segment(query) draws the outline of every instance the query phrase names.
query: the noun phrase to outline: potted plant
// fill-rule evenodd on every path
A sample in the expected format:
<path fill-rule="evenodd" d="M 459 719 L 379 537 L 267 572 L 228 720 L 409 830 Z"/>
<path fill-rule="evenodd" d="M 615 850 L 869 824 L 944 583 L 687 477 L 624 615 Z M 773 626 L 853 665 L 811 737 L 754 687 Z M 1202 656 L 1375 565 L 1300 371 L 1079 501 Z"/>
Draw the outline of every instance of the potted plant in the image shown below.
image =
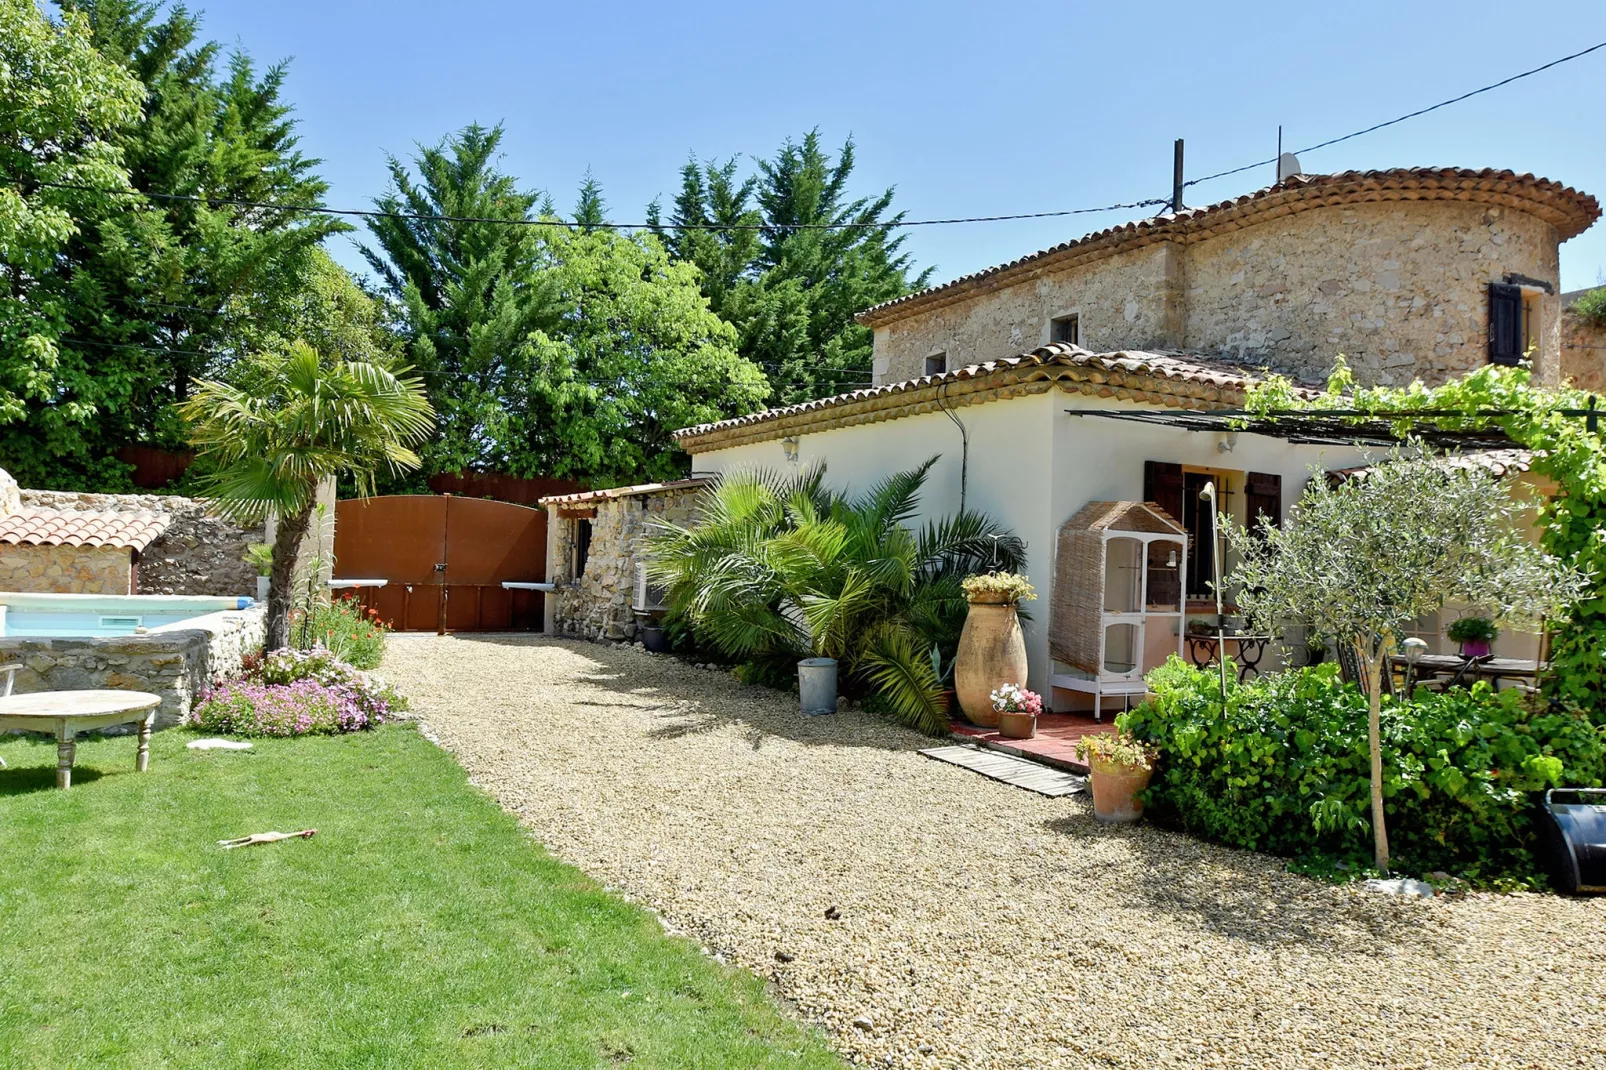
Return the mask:
<path fill-rule="evenodd" d="M 1142 803 L 1137 795 L 1148 786 L 1157 752 L 1128 734 L 1118 733 L 1083 736 L 1077 743 L 1076 754 L 1089 765 L 1095 818 L 1106 823 L 1133 823 L 1142 816 Z"/>
<path fill-rule="evenodd" d="M 1024 679 L 1028 673 L 1027 655 L 1017 612 L 1017 603 L 1037 597 L 1026 576 L 1003 571 L 968 576 L 962 583 L 969 605 L 954 664 L 954 681 L 960 708 L 970 721 L 985 728 L 999 726 L 991 695 L 1000 685 Z"/>
<path fill-rule="evenodd" d="M 257 601 L 265 604 L 268 598 L 273 562 L 273 548 L 265 543 L 251 543 L 247 547 L 243 560 L 257 570 Z"/>
<path fill-rule="evenodd" d="M 1466 616 L 1453 621 L 1446 630 L 1447 637 L 1460 644 L 1461 655 L 1466 658 L 1487 657 L 1491 651 L 1491 644 L 1499 635 L 1498 629 L 1491 619 L 1479 616 Z"/>
<path fill-rule="evenodd" d="M 999 734 L 1005 738 L 1028 739 L 1035 737 L 1037 717 L 1042 711 L 1042 701 L 1040 695 L 1013 684 L 1005 684 L 991 693 L 992 708 L 998 716 Z"/>

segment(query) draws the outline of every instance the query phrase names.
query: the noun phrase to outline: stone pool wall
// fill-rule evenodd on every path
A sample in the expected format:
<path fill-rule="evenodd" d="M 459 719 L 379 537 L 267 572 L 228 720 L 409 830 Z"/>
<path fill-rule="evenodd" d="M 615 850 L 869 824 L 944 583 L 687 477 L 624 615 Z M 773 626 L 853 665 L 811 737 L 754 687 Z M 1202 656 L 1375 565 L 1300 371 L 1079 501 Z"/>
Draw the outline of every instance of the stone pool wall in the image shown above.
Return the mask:
<path fill-rule="evenodd" d="M 162 695 L 155 723 L 159 729 L 184 723 L 196 698 L 212 684 L 239 674 L 244 656 L 261 650 L 265 635 L 265 609 L 217 612 L 142 635 L 107 637 L 0 637 L 0 664 L 17 662 L 23 666 L 15 678 L 15 693 L 73 689 L 120 689 L 146 691 Z"/>

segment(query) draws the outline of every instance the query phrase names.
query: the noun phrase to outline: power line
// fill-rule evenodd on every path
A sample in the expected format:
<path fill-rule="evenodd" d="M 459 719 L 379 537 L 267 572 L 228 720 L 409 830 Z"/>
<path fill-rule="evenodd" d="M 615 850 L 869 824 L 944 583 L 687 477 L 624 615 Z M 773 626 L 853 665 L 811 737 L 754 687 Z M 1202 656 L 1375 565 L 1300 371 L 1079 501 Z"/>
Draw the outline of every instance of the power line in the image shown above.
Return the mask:
<path fill-rule="evenodd" d="M 388 211 L 376 209 L 345 209 L 188 194 L 161 193 L 31 179 L 29 185 L 114 196 L 142 197 L 157 200 L 331 216 L 433 223 L 440 222 L 572 228 L 583 224 L 557 219 L 518 219 Z M 804 231 L 871 230 L 1055 218 L 1168 205 L 1168 198 L 1148 198 L 1100 206 L 1052 211 L 911 220 L 898 219 L 876 222 L 773 224 L 764 223 L 736 224 L 691 223 L 672 224 L 666 229 L 717 232 L 775 230 Z M 1293 151 L 1303 154 L 1356 138 L 1474 97 L 1606 48 L 1605 41 L 1457 96 L 1347 134 Z M 1185 188 L 1277 163 L 1273 157 L 1183 182 Z M 584 223 L 585 228 L 627 231 L 652 229 L 651 223 Z M 0 175 L 0 181 L 22 188 L 26 183 L 16 177 Z"/>
<path fill-rule="evenodd" d="M 1394 125 L 1485 93 L 1539 73 L 1564 63 L 1577 59 L 1606 47 L 1606 40 L 1585 49 L 1451 98 L 1374 125 L 1294 151 L 1295 155 L 1315 151 Z M 1186 181 L 1183 185 L 1188 187 L 1279 162 L 1275 157 Z"/>
<path fill-rule="evenodd" d="M 154 200 L 204 204 L 210 207 L 233 207 L 334 216 L 432 223 L 440 222 L 632 231 L 653 229 L 651 223 L 580 223 L 552 218 L 506 218 L 399 212 L 371 209 L 348 209 L 306 205 L 298 205 L 189 194 L 162 193 L 129 189 L 108 189 L 89 185 L 30 179 L 29 185 L 114 196 L 142 197 Z M 1160 197 L 1095 207 L 1037 212 L 911 220 L 901 219 L 873 222 L 770 224 L 766 223 L 730 224 L 697 223 L 667 224 L 663 229 L 718 232 L 775 230 L 802 231 L 879 230 L 898 228 L 1054 218 L 1163 205 L 1169 202 Z M 10 176 L 0 176 L 0 180 L 22 188 L 24 181 Z"/>

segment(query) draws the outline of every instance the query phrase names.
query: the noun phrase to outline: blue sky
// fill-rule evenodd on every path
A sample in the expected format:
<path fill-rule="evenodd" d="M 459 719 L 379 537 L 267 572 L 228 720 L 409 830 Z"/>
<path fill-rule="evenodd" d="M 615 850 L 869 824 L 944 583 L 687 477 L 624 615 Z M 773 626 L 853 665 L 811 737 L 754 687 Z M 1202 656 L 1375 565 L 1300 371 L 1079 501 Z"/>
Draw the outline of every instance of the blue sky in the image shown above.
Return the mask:
<path fill-rule="evenodd" d="M 1058 210 L 1168 195 L 1173 138 L 1186 138 L 1190 176 L 1271 157 L 1281 122 L 1287 148 L 1313 144 L 1505 77 L 1606 38 L 1606 6 L 1598 0 L 1555 0 L 1532 18 L 1505 2 L 1191 3 L 835 3 L 521 3 L 493 0 L 355 2 L 351 0 L 197 0 L 208 34 L 265 62 L 291 58 L 288 95 L 299 111 L 305 151 L 322 159 L 336 207 L 366 207 L 385 185 L 384 152 L 403 154 L 471 121 L 506 123 L 506 169 L 568 210 L 587 167 L 603 183 L 612 219 L 637 222 L 653 196 L 671 197 L 686 156 L 763 155 L 815 125 L 836 145 L 850 132 L 858 143 L 858 189 L 897 186 L 897 203 L 912 218 Z M 1497 166 L 1551 177 L 1606 198 L 1606 49 L 1503 89 L 1302 159 L 1306 172 L 1416 165 Z M 916 228 L 906 246 L 938 281 L 1147 213 L 1126 211 L 1056 220 Z M 1570 290 L 1606 281 L 1605 221 L 1562 247 L 1562 285 Z M 1271 168 L 1191 188 L 1189 204 L 1210 203 L 1270 183 Z M 351 267 L 362 264 L 350 245 L 338 239 L 330 250 Z"/>

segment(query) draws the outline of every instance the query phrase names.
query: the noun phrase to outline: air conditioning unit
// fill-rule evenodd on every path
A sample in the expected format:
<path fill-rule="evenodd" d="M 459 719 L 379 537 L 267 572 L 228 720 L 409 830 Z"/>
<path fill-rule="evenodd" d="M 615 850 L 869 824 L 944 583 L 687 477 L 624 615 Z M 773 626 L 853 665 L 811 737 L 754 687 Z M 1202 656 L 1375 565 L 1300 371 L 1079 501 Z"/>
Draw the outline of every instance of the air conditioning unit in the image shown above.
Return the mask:
<path fill-rule="evenodd" d="M 659 586 L 649 583 L 646 562 L 636 562 L 635 587 L 632 608 L 638 612 L 657 612 L 666 608 L 666 599 L 664 590 Z"/>

